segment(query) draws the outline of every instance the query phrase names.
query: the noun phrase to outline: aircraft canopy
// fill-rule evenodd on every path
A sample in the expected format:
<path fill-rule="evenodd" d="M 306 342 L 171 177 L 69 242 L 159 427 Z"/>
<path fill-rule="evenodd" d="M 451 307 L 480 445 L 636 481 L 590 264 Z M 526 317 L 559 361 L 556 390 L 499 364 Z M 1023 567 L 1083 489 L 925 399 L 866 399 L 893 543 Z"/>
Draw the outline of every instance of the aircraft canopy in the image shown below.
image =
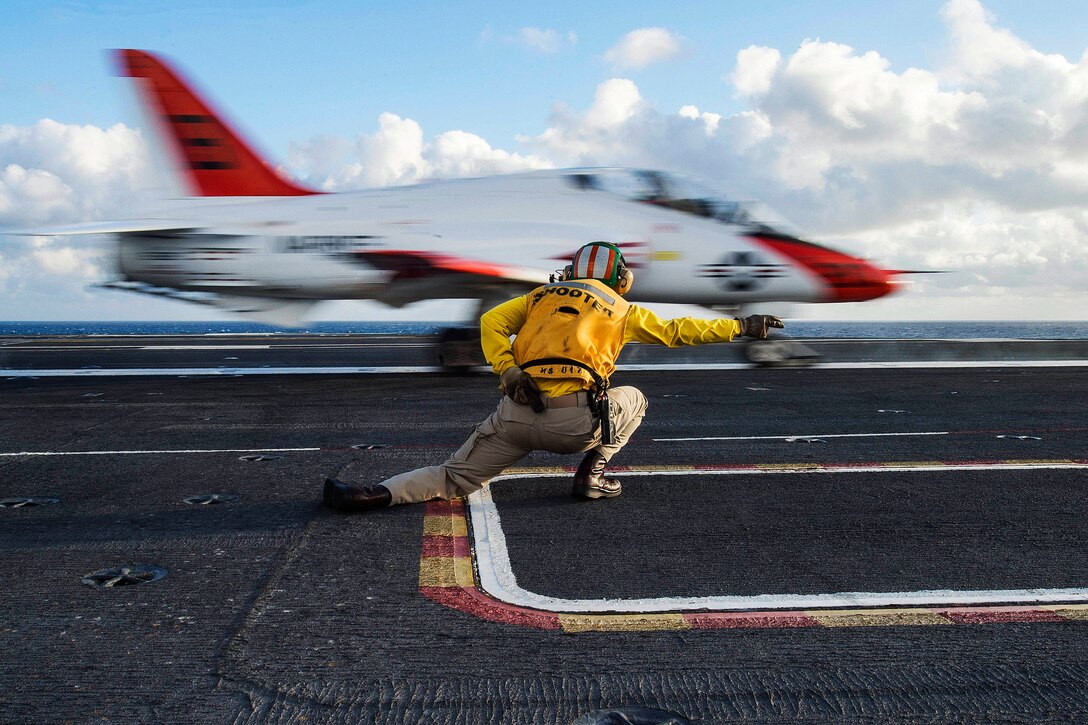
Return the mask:
<path fill-rule="evenodd" d="M 760 202 L 735 200 L 704 181 L 683 175 L 654 170 L 614 168 L 578 169 L 568 177 L 576 188 L 601 191 L 619 196 L 628 200 L 659 205 L 687 213 L 764 232 L 787 233 L 789 225 L 768 207 Z"/>

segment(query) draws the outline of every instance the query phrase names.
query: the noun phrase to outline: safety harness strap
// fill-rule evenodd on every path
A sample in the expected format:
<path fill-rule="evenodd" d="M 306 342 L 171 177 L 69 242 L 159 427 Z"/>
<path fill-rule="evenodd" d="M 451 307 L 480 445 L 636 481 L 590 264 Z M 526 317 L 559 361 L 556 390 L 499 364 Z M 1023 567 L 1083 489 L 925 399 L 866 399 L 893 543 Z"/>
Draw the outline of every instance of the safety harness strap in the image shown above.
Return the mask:
<path fill-rule="evenodd" d="M 577 367 L 588 373 L 594 381 L 594 387 L 593 394 L 590 398 L 592 411 L 599 420 L 601 429 L 601 439 L 603 445 L 611 445 L 614 441 L 611 428 L 610 407 L 607 391 L 609 384 L 608 380 L 600 376 L 594 369 L 583 363 L 571 359 L 554 357 L 531 360 L 519 366 L 523 369 L 544 365 L 568 365 Z"/>
<path fill-rule="evenodd" d="M 555 357 L 537 359 L 524 363 L 519 366 L 524 370 L 535 366 L 544 365 L 571 365 L 580 368 L 589 374 L 593 380 L 596 387 L 602 391 L 608 389 L 608 381 L 600 376 L 594 369 L 584 363 L 572 359 Z"/>

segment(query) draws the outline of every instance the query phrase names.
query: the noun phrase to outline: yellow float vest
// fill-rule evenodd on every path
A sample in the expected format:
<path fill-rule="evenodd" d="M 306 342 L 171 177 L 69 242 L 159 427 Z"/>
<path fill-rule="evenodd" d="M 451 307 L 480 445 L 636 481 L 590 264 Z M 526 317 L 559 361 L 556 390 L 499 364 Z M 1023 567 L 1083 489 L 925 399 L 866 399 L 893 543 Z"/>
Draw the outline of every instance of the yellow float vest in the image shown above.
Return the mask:
<path fill-rule="evenodd" d="M 514 361 L 534 378 L 580 379 L 588 390 L 594 382 L 590 373 L 578 366 L 558 363 L 526 365 L 536 360 L 560 358 L 577 362 L 590 368 L 606 381 L 615 369 L 615 362 L 623 345 L 625 326 L 630 304 L 605 284 L 595 279 L 585 279 L 547 284 L 529 293 L 527 318 L 513 342 Z"/>

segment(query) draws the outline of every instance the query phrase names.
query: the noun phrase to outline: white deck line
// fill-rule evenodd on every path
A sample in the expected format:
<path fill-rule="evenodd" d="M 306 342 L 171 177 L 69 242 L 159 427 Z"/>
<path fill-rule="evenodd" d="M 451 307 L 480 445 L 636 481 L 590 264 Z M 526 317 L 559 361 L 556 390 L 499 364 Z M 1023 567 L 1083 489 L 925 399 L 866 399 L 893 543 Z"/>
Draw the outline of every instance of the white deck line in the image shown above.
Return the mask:
<path fill-rule="evenodd" d="M 1067 360 L 1008 360 L 986 361 L 919 361 L 915 360 L 859 362 L 839 362 L 817 363 L 807 367 L 789 368 L 784 369 L 817 369 L 926 368 L 1043 367 L 1088 367 L 1088 359 L 1071 359 Z M 674 364 L 620 364 L 619 371 L 666 370 L 682 371 L 748 369 L 753 369 L 757 366 L 747 363 L 678 363 Z"/>
<path fill-rule="evenodd" d="M 270 344 L 265 345 L 162 345 L 140 346 L 135 347 L 135 349 L 144 350 L 157 350 L 174 351 L 197 350 L 265 350 L 274 347 Z M 89 348 L 83 348 L 84 351 Z"/>
<path fill-rule="evenodd" d="M 1079 359 L 1062 360 L 1008 360 L 986 361 L 898 361 L 876 362 L 842 362 L 817 364 L 815 367 L 831 369 L 892 368 L 945 368 L 1020 367 L 1088 367 L 1088 360 Z"/>
<path fill-rule="evenodd" d="M 54 369 L 0 369 L 0 377 L 14 378 L 37 377 L 103 377 L 126 376 L 233 375 L 382 374 L 410 374 L 443 372 L 439 366 L 360 366 L 299 367 L 289 366 L 272 368 L 256 367 L 152 368 Z M 1088 360 L 1042 360 L 1038 361 L 965 361 L 931 362 L 918 361 L 896 362 L 822 363 L 802 369 L 951 368 L 983 368 L 992 367 L 1005 368 L 1028 367 L 1088 367 Z M 747 363 L 666 363 L 662 364 L 622 364 L 620 371 L 693 371 L 750 370 L 755 367 Z M 481 367 L 472 369 L 484 372 L 491 368 Z"/>
<path fill-rule="evenodd" d="M 303 447 L 299 448 L 263 448 L 223 449 L 176 449 L 154 450 L 112 450 L 90 451 L 40 451 L 0 452 L 0 457 L 10 457 L 39 456 L 43 457 L 54 456 L 115 455 L 152 455 L 175 454 L 203 454 L 226 453 L 263 453 L 321 451 L 321 447 Z"/>
<path fill-rule="evenodd" d="M 735 596 L 641 598 L 637 599 L 566 599 L 537 594 L 521 588 L 512 569 L 500 517 L 487 486 L 468 497 L 474 547 L 481 590 L 504 603 L 551 612 L 584 613 L 647 613 L 709 610 L 714 611 L 777 610 L 905 606 L 949 606 L 1088 601 L 1088 588 L 992 590 L 929 590 L 898 592 L 842 592 L 806 595 L 790 593 Z M 1072 463 L 1026 464 L 972 464 L 937 466 L 885 466 L 806 469 L 756 469 L 625 471 L 624 477 L 659 475 L 676 476 L 693 475 L 796 474 L 879 472 L 959 471 L 1088 468 L 1088 464 Z M 512 474 L 496 477 L 494 482 L 524 478 L 543 478 L 569 475 L 548 472 Z"/>
<path fill-rule="evenodd" d="M 41 370 L 27 369 L 0 369 L 0 377 L 15 378 L 54 377 L 108 377 L 131 376 L 199 376 L 277 375 L 338 374 L 403 374 L 440 372 L 441 368 L 430 366 L 391 366 L 389 367 L 270 367 L 244 368 L 226 367 L 204 368 L 106 368 L 84 369 L 45 369 Z"/>
<path fill-rule="evenodd" d="M 800 439 L 821 438 L 889 437 L 904 436 L 934 436 L 949 435 L 949 431 L 938 431 L 936 432 L 892 432 L 858 433 L 820 434 L 796 435 L 759 436 L 702 437 L 666 438 L 653 438 L 654 442 L 683 442 L 706 441 L 735 441 L 758 440 L 781 440 L 792 441 Z"/>
<path fill-rule="evenodd" d="M 313 349 L 332 350 L 367 348 L 388 348 L 390 344 L 377 342 L 371 343 L 293 343 L 284 341 L 263 345 L 248 344 L 228 345 L 157 345 L 135 344 L 100 345 L 24 345 L 17 342 L 0 342 L 0 347 L 15 347 L 19 352 L 28 351 L 68 352 L 73 351 L 81 352 L 107 350 L 225 350 L 262 350 L 274 348 L 284 350 L 309 350 Z M 399 348 L 419 348 L 432 346 L 428 343 L 399 343 L 395 346 Z"/>

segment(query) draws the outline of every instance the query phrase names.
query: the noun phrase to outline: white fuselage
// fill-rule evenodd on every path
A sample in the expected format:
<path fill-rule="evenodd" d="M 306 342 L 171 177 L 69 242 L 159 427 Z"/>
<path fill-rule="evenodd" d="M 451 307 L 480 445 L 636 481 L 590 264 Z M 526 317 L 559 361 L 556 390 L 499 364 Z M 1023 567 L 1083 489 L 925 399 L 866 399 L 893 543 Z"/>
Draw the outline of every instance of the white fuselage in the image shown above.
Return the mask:
<path fill-rule="evenodd" d="M 631 301 L 688 303 L 703 305 L 737 305 L 766 301 L 834 301 L 821 275 L 753 239 L 751 225 L 739 224 L 571 182 L 576 173 L 637 173 L 614 169 L 599 171 L 552 171 L 440 182 L 369 191 L 277 198 L 199 198 L 171 211 L 178 229 L 159 232 L 129 232 L 118 236 L 118 269 L 126 280 L 192 292 L 300 300 L 375 299 L 398 305 L 426 298 L 479 298 L 488 285 L 544 283 L 549 272 L 561 268 L 580 245 L 596 239 L 618 243 L 637 276 Z M 424 260 L 452 258 L 520 270 L 514 277 L 451 274 L 421 278 L 374 263 L 382 254 L 410 253 Z"/>

